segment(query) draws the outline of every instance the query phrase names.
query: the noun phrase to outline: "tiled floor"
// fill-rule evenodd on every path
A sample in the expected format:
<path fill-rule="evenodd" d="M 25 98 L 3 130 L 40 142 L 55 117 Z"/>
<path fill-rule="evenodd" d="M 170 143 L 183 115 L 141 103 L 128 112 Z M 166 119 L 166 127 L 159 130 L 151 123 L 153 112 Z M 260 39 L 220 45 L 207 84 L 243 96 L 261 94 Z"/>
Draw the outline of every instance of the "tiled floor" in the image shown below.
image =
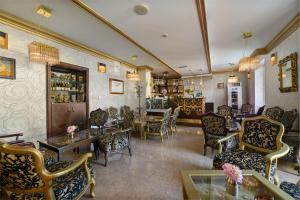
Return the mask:
<path fill-rule="evenodd" d="M 164 144 L 161 143 L 159 137 L 155 138 L 150 138 L 145 141 L 140 139 L 138 136 L 132 138 L 132 150 L 133 154 L 131 158 L 126 150 L 123 154 L 116 154 L 109 157 L 109 162 L 107 167 L 103 167 L 104 159 L 93 163 L 96 174 L 96 184 L 95 191 L 96 195 L 95 199 L 153 199 L 157 200 L 162 199 L 182 199 L 182 190 L 180 170 L 203 169 L 212 169 L 212 162 L 210 150 L 207 151 L 209 157 L 203 156 L 203 136 L 200 128 L 179 127 L 177 133 L 168 140 L 166 139 Z M 295 183 L 299 177 L 291 174 L 280 171 L 279 173 L 281 180 L 288 180 Z M 296 173 L 287 162 L 282 162 L 280 168 L 291 172 Z M 83 199 L 89 199 L 87 194 Z"/>

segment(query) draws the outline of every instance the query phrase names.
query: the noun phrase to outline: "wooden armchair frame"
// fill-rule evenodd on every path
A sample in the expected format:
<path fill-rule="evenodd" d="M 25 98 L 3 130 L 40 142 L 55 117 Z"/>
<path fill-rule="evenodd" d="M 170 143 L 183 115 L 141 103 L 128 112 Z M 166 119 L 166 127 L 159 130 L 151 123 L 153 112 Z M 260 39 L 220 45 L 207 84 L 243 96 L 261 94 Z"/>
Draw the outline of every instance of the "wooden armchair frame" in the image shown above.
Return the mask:
<path fill-rule="evenodd" d="M 5 186 L 1 188 L 6 196 L 8 192 L 13 192 L 27 194 L 33 194 L 39 192 L 44 193 L 47 200 L 52 200 L 56 199 L 54 194 L 53 187 L 53 180 L 58 177 L 65 175 L 73 171 L 80 166 L 84 166 L 84 173 L 86 177 L 87 184 L 84 190 L 80 193 L 76 199 L 80 199 L 85 193 L 90 185 L 90 193 L 91 197 L 95 197 L 94 189 L 95 181 L 93 177 L 91 177 L 87 162 L 89 158 L 92 158 L 92 153 L 87 153 L 80 157 L 78 160 L 67 167 L 54 172 L 49 172 L 45 167 L 43 156 L 40 151 L 34 148 L 26 146 L 18 146 L 12 145 L 5 143 L 0 142 L 0 152 L 11 154 L 20 154 L 29 155 L 33 157 L 35 161 L 36 168 L 36 172 L 44 183 L 44 186 L 39 187 L 26 190 L 21 189 L 17 188 L 10 188 Z"/>
<path fill-rule="evenodd" d="M 240 132 L 236 132 L 230 135 L 219 140 L 218 139 L 219 147 L 219 153 L 222 153 L 222 143 L 232 137 L 238 136 L 239 138 L 239 149 L 241 150 L 245 150 L 245 147 L 263 153 L 265 153 L 266 166 L 265 177 L 269 180 L 270 180 L 271 166 L 274 161 L 276 166 L 277 166 L 277 162 L 278 158 L 280 158 L 284 156 L 289 153 L 289 149 L 288 145 L 283 142 L 282 141 L 282 137 L 284 132 L 284 128 L 282 124 L 274 120 L 269 119 L 265 116 L 255 116 L 257 117 L 246 118 L 246 119 L 242 121 L 241 130 Z M 276 146 L 277 146 L 276 150 L 273 150 L 257 147 L 247 143 L 243 142 L 242 137 L 243 137 L 244 129 L 244 125 L 246 121 L 251 121 L 256 120 L 259 119 L 263 119 L 275 124 L 279 125 L 280 127 L 279 133 L 276 138 Z M 275 176 L 275 184 L 279 184 L 279 180 L 277 174 Z"/>

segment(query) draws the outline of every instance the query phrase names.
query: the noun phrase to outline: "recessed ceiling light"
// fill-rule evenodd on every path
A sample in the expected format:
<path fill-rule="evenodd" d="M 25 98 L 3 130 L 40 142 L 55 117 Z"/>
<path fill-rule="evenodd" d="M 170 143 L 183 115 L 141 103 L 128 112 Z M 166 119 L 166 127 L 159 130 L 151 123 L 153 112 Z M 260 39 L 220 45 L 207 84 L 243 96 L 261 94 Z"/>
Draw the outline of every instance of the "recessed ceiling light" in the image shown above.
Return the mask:
<path fill-rule="evenodd" d="M 52 13 L 51 14 L 51 9 L 48 8 L 42 5 L 41 5 L 37 7 L 36 12 L 38 14 L 46 18 L 47 18 L 51 17 Z"/>
<path fill-rule="evenodd" d="M 138 56 L 136 55 L 132 55 L 134 56 L 131 56 L 132 61 L 133 60 L 137 60 Z"/>
<path fill-rule="evenodd" d="M 141 5 L 136 5 L 134 8 L 135 13 L 138 15 L 146 15 L 148 13 L 149 9 L 150 9 L 148 5 L 144 4 L 139 4 Z"/>

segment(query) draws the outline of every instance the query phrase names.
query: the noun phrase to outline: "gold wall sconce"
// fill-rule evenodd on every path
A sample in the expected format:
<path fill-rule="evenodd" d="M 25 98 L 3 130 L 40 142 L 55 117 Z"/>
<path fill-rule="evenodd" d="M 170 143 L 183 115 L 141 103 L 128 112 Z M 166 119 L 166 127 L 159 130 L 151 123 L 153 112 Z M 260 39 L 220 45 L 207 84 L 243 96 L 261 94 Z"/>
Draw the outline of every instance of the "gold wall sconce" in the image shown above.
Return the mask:
<path fill-rule="evenodd" d="M 98 71 L 101 73 L 106 73 L 106 64 L 102 63 L 98 63 Z"/>
<path fill-rule="evenodd" d="M 0 48 L 8 49 L 8 34 L 1 31 L 0 32 Z"/>
<path fill-rule="evenodd" d="M 277 64 L 277 52 L 273 53 L 272 53 L 270 57 L 270 63 L 273 65 Z"/>

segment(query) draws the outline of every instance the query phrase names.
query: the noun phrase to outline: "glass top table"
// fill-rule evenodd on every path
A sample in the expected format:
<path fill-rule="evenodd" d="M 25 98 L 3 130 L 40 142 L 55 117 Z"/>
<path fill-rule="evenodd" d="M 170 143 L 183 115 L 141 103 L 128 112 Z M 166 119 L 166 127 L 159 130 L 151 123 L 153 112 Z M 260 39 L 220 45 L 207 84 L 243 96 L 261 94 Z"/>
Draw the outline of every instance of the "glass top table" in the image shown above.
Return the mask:
<path fill-rule="evenodd" d="M 73 150 L 75 148 L 83 146 L 86 146 L 97 141 L 97 136 L 99 133 L 99 131 L 104 131 L 104 134 L 114 134 L 121 130 L 114 128 L 106 128 L 102 130 L 98 129 L 90 128 L 92 129 L 86 129 L 75 133 L 73 138 L 67 134 L 68 133 L 58 136 L 50 137 L 46 139 L 42 140 L 38 140 L 38 141 L 40 148 L 45 148 L 52 151 L 56 152 L 58 157 L 58 161 L 62 158 L 62 153 L 69 150 Z"/>
<path fill-rule="evenodd" d="M 226 178 L 222 170 L 189 170 L 187 171 L 182 171 L 184 199 L 193 200 L 199 199 L 204 200 L 208 199 L 211 200 L 229 200 L 233 199 L 246 200 L 292 200 L 293 198 L 273 184 L 256 172 L 251 170 L 243 170 L 244 177 L 243 182 L 240 186 L 239 184 L 239 189 L 238 196 L 234 197 L 226 192 Z"/>

